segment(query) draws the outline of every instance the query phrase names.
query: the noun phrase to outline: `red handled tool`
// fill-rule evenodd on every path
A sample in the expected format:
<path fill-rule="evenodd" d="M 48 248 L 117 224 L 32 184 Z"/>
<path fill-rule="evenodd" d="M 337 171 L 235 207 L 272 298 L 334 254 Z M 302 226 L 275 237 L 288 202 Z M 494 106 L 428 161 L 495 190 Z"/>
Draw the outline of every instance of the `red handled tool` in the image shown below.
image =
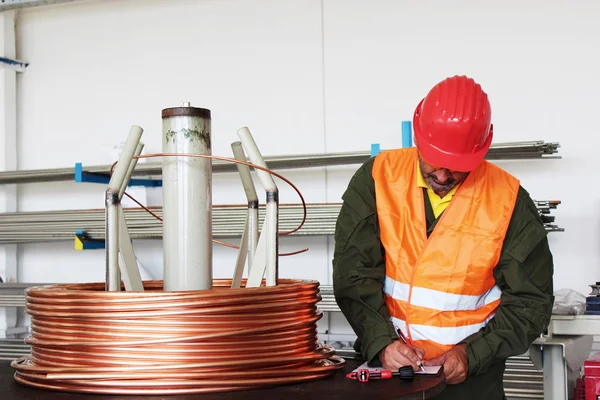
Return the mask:
<path fill-rule="evenodd" d="M 398 371 L 384 370 L 379 370 L 371 371 L 368 369 L 361 369 L 347 374 L 346 377 L 353 380 L 357 380 L 361 382 L 366 382 L 372 379 L 388 379 L 393 377 L 397 377 L 401 380 L 410 381 L 414 379 L 414 372 L 412 366 L 403 366 Z"/>

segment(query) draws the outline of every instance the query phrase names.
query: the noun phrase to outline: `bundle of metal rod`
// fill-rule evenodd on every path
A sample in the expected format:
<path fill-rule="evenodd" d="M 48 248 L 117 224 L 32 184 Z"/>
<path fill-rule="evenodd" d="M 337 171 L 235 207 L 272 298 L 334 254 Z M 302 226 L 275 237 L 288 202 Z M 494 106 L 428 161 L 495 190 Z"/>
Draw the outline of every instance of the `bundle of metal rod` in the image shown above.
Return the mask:
<path fill-rule="evenodd" d="M 26 344 L 23 339 L 0 339 L 0 360 L 9 360 L 11 361 L 30 354 L 31 350 L 30 345 Z"/>
<path fill-rule="evenodd" d="M 104 239 L 104 210 L 66 210 L 61 211 L 6 213 L 0 215 L 0 243 L 26 243 L 71 240 L 77 230 L 85 231 L 90 239 Z M 341 207 L 340 203 L 323 203 L 319 204 L 307 204 L 307 218 L 302 228 L 292 235 L 330 235 L 334 233 L 336 221 Z M 224 238 L 239 237 L 242 233 L 247 213 L 247 205 L 214 205 L 212 218 L 214 238 Z M 142 209 L 126 209 L 124 212 L 131 239 L 149 239 L 162 237 L 162 223 Z M 303 210 L 300 204 L 284 204 L 279 206 L 279 230 L 283 232 L 295 229 L 302 220 Z M 541 215 L 547 216 L 561 202 L 557 201 L 538 201 L 536 204 Z M 554 219 L 544 218 L 547 231 L 558 232 L 565 230 L 554 224 Z M 265 207 L 260 207 L 260 225 L 264 219 Z M 162 217 L 162 208 L 150 208 L 153 212 Z"/>
<path fill-rule="evenodd" d="M 317 281 L 280 279 L 277 286 L 269 287 L 230 289 L 231 280 L 214 280 L 212 290 L 172 292 L 163 291 L 162 281 L 145 282 L 145 292 L 105 292 L 103 283 L 60 285 L 30 288 L 26 290 L 27 301 L 26 310 L 31 316 L 31 337 L 26 339 L 32 350 L 32 355 L 13 361 L 12 365 L 16 370 L 15 379 L 25 385 L 46 389 L 85 393 L 120 394 L 150 394 L 157 395 L 233 391 L 313 380 L 325 377 L 344 366 L 344 360 L 335 356 L 332 348 L 318 344 L 316 323 L 322 317 L 315 304 L 320 300 Z"/>
<path fill-rule="evenodd" d="M 25 306 L 25 289 L 32 286 L 38 286 L 42 284 L 16 283 L 12 282 L 8 283 L 2 282 L 0 285 L 0 307 L 21 307 Z"/>
<path fill-rule="evenodd" d="M 368 160 L 371 156 L 370 151 L 358 151 L 354 152 L 274 156 L 264 157 L 270 169 L 292 169 L 341 165 L 360 164 Z M 555 155 L 560 147 L 559 143 L 539 141 L 529 141 L 525 142 L 493 143 L 485 159 L 492 160 L 541 159 L 560 157 Z M 47 182 L 64 181 L 73 181 L 75 177 L 74 167 L 62 168 L 0 172 L 0 184 Z M 139 176 L 150 175 L 159 177 L 162 173 L 162 164 L 154 162 L 139 164 L 132 175 Z M 237 167 L 233 164 L 221 161 L 213 161 L 212 167 L 214 173 L 235 172 Z M 111 165 L 83 167 L 83 172 L 104 175 L 108 176 Z"/>
<path fill-rule="evenodd" d="M 20 307 L 24 305 L 25 303 L 25 296 L 23 295 L 12 295 L 0 294 L 0 307 Z"/>

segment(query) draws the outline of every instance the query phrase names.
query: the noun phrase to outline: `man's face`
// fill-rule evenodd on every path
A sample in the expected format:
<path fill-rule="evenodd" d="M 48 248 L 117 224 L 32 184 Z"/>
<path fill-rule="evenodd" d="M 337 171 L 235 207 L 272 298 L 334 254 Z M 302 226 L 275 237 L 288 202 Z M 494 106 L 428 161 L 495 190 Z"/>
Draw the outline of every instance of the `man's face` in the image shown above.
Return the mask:
<path fill-rule="evenodd" d="M 438 196 L 443 197 L 452 189 L 465 180 L 469 173 L 465 172 L 455 171 L 444 168 L 433 166 L 425 162 L 421 156 L 419 156 L 419 164 L 422 176 L 428 185 Z"/>

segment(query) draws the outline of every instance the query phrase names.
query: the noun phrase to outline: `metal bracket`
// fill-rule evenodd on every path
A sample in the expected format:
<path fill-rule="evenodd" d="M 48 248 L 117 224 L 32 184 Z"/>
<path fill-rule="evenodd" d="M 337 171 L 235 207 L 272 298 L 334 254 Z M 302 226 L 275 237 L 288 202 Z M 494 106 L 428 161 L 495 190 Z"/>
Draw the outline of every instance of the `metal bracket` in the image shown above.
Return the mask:
<path fill-rule="evenodd" d="M 105 241 L 101 239 L 94 239 L 90 238 L 88 234 L 82 230 L 77 230 L 75 233 L 75 250 L 82 250 L 101 249 L 105 249 Z"/>
<path fill-rule="evenodd" d="M 5 69 L 13 70 L 17 72 L 25 72 L 27 67 L 28 67 L 29 63 L 23 62 L 24 61 L 15 60 L 3 57 L 0 57 L 0 66 Z"/>
<path fill-rule="evenodd" d="M 74 178 L 75 182 L 82 182 L 93 183 L 108 184 L 111 178 L 107 175 L 87 172 L 83 171 L 82 163 L 75 163 L 75 174 Z M 158 180 L 152 179 L 130 179 L 127 186 L 134 186 L 157 187 L 162 187 L 162 179 Z"/>

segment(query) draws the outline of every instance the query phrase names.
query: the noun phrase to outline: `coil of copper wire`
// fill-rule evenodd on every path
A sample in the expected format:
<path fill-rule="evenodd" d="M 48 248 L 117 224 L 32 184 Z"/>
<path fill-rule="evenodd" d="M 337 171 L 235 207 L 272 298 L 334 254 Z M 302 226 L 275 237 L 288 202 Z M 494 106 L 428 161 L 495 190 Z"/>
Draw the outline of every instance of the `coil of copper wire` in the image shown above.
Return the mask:
<path fill-rule="evenodd" d="M 31 345 L 32 355 L 13 361 L 12 366 L 16 369 L 15 380 L 24 385 L 45 389 L 71 392 L 105 394 L 187 394 L 244 390 L 314 380 L 328 376 L 345 365 L 344 360 L 335 356 L 333 348 L 318 344 L 316 323 L 322 316 L 316 304 L 320 299 L 317 281 L 280 279 L 278 286 L 269 287 L 230 289 L 231 280 L 216 279 L 212 291 L 162 292 L 162 281 L 145 281 L 145 292 L 104 292 L 104 283 L 73 284 L 33 287 L 26 290 L 26 310 L 31 316 L 31 336 L 25 340 Z"/>

